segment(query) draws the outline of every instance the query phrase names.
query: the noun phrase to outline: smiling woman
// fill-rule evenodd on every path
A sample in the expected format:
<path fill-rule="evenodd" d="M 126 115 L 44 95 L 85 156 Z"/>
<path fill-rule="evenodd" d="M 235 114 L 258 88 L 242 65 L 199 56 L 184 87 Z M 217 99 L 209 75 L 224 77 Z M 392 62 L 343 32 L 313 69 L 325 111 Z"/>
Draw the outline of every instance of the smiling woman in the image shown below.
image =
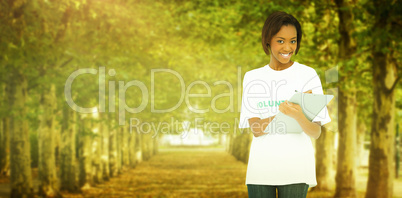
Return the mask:
<path fill-rule="evenodd" d="M 295 54 L 297 54 L 300 48 L 300 44 L 302 39 L 302 31 L 300 23 L 291 15 L 289 15 L 283 12 L 275 12 L 269 16 L 269 17 L 265 22 L 262 32 L 262 45 L 264 50 L 267 55 L 271 55 L 272 51 L 269 50 L 273 50 L 272 48 L 276 43 L 280 44 L 284 44 L 287 42 L 293 45 L 293 49 Z M 293 51 L 290 52 L 293 53 Z M 290 61 L 290 56 L 289 59 Z"/>
<path fill-rule="evenodd" d="M 279 70 L 285 69 L 291 66 L 292 63 L 290 59 L 293 53 L 297 48 L 297 44 L 296 39 L 297 32 L 295 27 L 291 25 L 285 25 L 283 26 L 282 26 L 279 32 L 272 38 L 270 43 L 271 55 L 271 59 L 270 64 L 272 69 Z M 283 65 L 285 66 L 281 66 L 281 64 Z"/>
<path fill-rule="evenodd" d="M 292 16 L 282 12 L 274 12 L 266 21 L 262 33 L 262 42 L 263 48 L 266 54 L 271 56 L 270 67 L 276 70 L 282 70 L 290 67 L 293 63 L 290 59 L 293 54 L 297 54 L 299 50 L 302 37 L 302 32 L 300 23 Z"/>
<path fill-rule="evenodd" d="M 250 128 L 254 135 L 251 145 L 248 163 L 246 182 L 248 189 L 249 197 L 276 197 L 276 190 L 279 198 L 303 198 L 307 196 L 308 188 L 316 186 L 314 153 L 311 142 L 310 137 L 317 139 L 320 135 L 321 131 L 320 125 L 326 124 L 331 120 L 325 108 L 312 122 L 305 117 L 299 105 L 287 102 L 295 92 L 305 92 L 309 90 L 315 94 L 323 94 L 320 80 L 314 69 L 291 60 L 292 56 L 297 54 L 300 47 L 302 32 L 300 24 L 292 15 L 282 12 L 274 12 L 267 18 L 262 31 L 262 43 L 265 53 L 270 56 L 270 63 L 263 67 L 248 72 L 244 75 L 242 104 L 239 128 Z M 278 130 L 265 133 L 265 129 L 274 118 L 278 111 L 296 120 L 298 125 L 304 130 L 300 133 L 289 133 L 286 129 L 282 132 Z M 257 100 L 254 93 L 260 93 Z"/>

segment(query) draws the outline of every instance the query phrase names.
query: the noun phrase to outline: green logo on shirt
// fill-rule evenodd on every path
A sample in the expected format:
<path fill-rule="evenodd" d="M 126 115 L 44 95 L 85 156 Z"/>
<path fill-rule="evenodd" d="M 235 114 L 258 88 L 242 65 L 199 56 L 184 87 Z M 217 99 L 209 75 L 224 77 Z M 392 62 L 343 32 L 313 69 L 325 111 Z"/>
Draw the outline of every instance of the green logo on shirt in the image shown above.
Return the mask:
<path fill-rule="evenodd" d="M 270 100 L 272 101 L 262 101 L 257 103 L 258 108 L 274 107 L 278 107 L 281 103 L 285 101 L 285 100 L 278 101 L 274 101 Z"/>

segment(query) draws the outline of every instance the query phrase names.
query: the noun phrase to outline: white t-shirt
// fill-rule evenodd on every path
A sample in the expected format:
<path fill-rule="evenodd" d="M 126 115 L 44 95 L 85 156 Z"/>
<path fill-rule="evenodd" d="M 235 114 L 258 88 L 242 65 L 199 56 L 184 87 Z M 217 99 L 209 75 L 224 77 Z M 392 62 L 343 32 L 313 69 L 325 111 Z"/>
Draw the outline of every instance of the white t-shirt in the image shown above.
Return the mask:
<path fill-rule="evenodd" d="M 309 136 L 304 133 L 279 133 L 275 134 L 269 134 L 258 137 L 254 137 L 251 145 L 247 171 L 246 184 L 277 185 L 283 185 L 297 183 L 305 183 L 312 187 L 317 185 L 315 170 L 315 165 L 314 150 Z M 284 101 L 289 99 L 296 91 L 301 92 L 312 90 L 313 94 L 323 94 L 321 83 L 319 77 L 313 68 L 294 62 L 292 66 L 284 70 L 278 71 L 272 69 L 267 65 L 261 68 L 255 69 L 246 73 L 243 82 L 243 93 L 241 110 L 239 128 L 249 128 L 248 119 L 253 117 L 266 118 L 275 115 L 279 112 L 279 104 Z M 331 121 L 326 108 L 324 108 L 313 121 L 321 121 L 321 126 Z"/>

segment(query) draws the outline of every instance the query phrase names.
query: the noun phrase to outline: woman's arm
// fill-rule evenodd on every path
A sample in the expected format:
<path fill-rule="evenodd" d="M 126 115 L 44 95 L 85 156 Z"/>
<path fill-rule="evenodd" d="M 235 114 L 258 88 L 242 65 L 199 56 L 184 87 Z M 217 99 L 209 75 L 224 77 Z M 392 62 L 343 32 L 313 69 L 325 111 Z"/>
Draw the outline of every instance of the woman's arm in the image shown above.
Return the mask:
<path fill-rule="evenodd" d="M 299 105 L 286 101 L 279 105 L 279 110 L 283 113 L 295 119 L 299 124 L 305 133 L 311 137 L 318 139 L 321 133 L 321 127 L 320 123 L 314 122 L 309 121 L 305 116 L 302 111 L 302 109 Z"/>
<path fill-rule="evenodd" d="M 256 138 L 257 137 L 267 134 L 268 133 L 264 133 L 264 131 L 265 129 L 274 118 L 276 116 L 271 116 L 271 117 L 263 119 L 261 119 L 257 117 L 250 118 L 248 121 L 250 126 L 250 128 Z M 310 126 L 309 124 L 305 125 L 307 126 L 306 129 L 302 127 L 303 130 L 310 136 L 315 135 L 314 134 L 314 132 L 310 135 L 310 131 L 315 131 L 316 130 L 314 126 Z M 304 93 L 312 93 L 312 90 L 307 90 L 309 91 L 303 92 Z M 320 127 L 320 131 L 316 139 L 317 139 L 320 133 L 321 133 L 321 129 Z M 300 120 L 300 122 L 305 122 L 305 120 Z M 303 116 L 305 119 L 304 113 Z M 306 130 L 309 131 L 309 132 L 306 132 Z M 319 122 L 319 126 L 321 126 L 320 124 Z M 307 118 L 306 119 L 308 122 Z"/>
<path fill-rule="evenodd" d="M 255 117 L 248 119 L 248 120 L 250 127 L 251 130 L 254 136 L 257 137 L 267 134 L 268 133 L 264 133 L 264 131 L 265 129 L 274 118 L 276 116 L 274 116 L 267 118 L 263 119 L 257 118 L 259 117 Z"/>
<path fill-rule="evenodd" d="M 313 122 L 309 121 L 303 114 L 303 117 L 301 117 L 298 119 L 297 120 L 300 125 L 305 133 L 311 137 L 318 139 L 321 133 L 321 126 L 320 122 Z"/>

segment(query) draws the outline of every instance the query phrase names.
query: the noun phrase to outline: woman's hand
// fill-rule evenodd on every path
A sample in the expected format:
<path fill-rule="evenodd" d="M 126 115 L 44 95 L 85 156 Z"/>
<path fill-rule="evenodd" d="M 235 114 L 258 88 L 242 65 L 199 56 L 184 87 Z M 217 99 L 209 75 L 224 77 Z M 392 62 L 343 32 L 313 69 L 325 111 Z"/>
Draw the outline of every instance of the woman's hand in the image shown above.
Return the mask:
<path fill-rule="evenodd" d="M 249 121 L 250 128 L 254 136 L 257 137 L 268 134 L 264 132 L 265 129 L 269 124 L 275 117 L 276 116 L 273 116 L 268 118 L 262 119 L 258 118 L 258 117 L 251 118 L 247 121 Z"/>
<path fill-rule="evenodd" d="M 305 116 L 302 111 L 302 108 L 297 104 L 286 101 L 279 105 L 279 110 L 286 115 L 287 115 L 295 119 L 299 124 L 302 128 L 305 133 L 311 137 L 318 139 L 321 133 L 321 125 L 319 122 L 317 123 L 309 121 Z M 312 93 L 310 89 L 309 91 L 303 93 Z"/>
<path fill-rule="evenodd" d="M 280 104 L 279 107 L 279 111 L 280 111 L 286 115 L 287 115 L 297 120 L 304 117 L 304 115 L 302 111 L 302 108 L 297 104 L 289 102 L 286 99 L 286 101 Z M 309 91 L 302 92 L 305 93 L 312 94 L 312 90 L 307 90 Z"/>
<path fill-rule="evenodd" d="M 289 102 L 286 99 L 286 101 L 281 103 L 279 106 L 279 111 L 295 119 L 295 120 L 299 120 L 300 118 L 304 117 L 304 115 L 301 107 L 297 104 Z"/>

